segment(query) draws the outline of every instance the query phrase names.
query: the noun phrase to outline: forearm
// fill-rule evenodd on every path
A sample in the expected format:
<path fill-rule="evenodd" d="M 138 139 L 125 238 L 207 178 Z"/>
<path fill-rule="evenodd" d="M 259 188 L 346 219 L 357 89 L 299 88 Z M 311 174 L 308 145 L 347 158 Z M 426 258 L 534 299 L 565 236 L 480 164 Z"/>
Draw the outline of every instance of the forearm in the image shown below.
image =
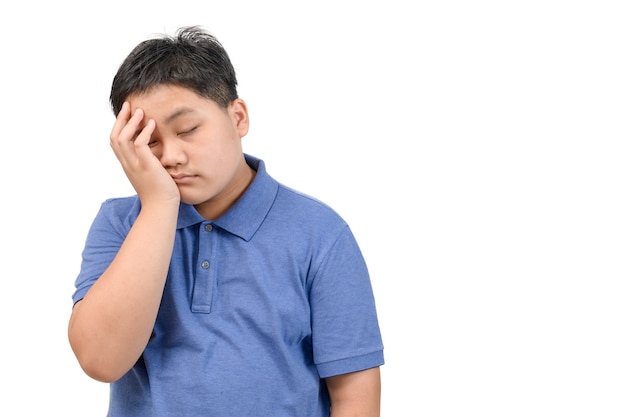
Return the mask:
<path fill-rule="evenodd" d="M 85 372 L 95 379 L 108 382 L 119 379 L 133 366 L 143 351 L 152 333 L 162 296 L 174 242 L 178 209 L 177 205 L 170 207 L 164 206 L 149 210 L 145 209 L 140 213 L 114 260 L 81 301 L 76 304 L 71 315 L 68 332 L 71 346 Z"/>

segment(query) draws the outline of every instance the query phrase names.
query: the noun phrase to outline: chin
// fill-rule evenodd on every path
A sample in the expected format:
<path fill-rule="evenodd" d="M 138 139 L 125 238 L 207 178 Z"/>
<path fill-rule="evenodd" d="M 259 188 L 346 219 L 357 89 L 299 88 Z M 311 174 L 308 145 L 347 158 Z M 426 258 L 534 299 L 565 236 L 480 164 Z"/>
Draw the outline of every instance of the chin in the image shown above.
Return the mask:
<path fill-rule="evenodd" d="M 200 196 L 186 195 L 183 193 L 181 193 L 181 202 L 182 202 L 188 205 L 192 205 L 195 206 L 200 205 L 209 201 L 211 197 L 205 196 Z"/>

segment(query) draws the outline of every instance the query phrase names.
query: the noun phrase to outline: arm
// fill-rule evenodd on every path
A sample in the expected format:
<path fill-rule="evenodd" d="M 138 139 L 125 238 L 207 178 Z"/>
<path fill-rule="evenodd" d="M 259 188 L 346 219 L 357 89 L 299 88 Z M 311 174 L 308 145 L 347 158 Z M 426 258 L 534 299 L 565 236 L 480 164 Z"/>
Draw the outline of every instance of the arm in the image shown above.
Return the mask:
<path fill-rule="evenodd" d="M 142 202 L 142 209 L 113 261 L 81 300 L 74 307 L 69 320 L 68 333 L 70 344 L 83 370 L 94 379 L 106 382 L 115 381 L 125 374 L 137 361 L 149 340 L 156 318 L 166 278 L 174 242 L 180 197 L 176 185 L 147 145 L 155 126 L 154 121 L 148 121 L 140 134 L 136 135 L 144 115 L 140 110 L 131 117 L 129 106 L 125 104 L 117 119 L 111 134 L 111 145 Z"/>
<path fill-rule="evenodd" d="M 379 366 L 367 370 L 340 375 L 326 378 L 326 382 L 331 400 L 331 417 L 380 417 L 381 382 Z"/>

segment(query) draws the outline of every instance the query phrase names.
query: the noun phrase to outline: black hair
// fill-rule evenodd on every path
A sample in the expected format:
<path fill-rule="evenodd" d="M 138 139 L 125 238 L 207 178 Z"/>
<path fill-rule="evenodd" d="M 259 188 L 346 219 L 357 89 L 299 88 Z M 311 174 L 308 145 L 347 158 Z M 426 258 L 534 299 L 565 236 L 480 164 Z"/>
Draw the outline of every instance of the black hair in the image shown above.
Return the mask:
<path fill-rule="evenodd" d="M 224 109 L 238 97 L 236 73 L 227 52 L 215 36 L 198 26 L 186 26 L 178 29 L 173 36 L 163 34 L 140 43 L 133 49 L 120 66 L 113 80 L 110 95 L 110 102 L 113 112 L 117 116 L 124 102 L 130 95 L 143 93 L 156 86 L 166 84 L 188 88 L 201 96 L 213 100 Z"/>

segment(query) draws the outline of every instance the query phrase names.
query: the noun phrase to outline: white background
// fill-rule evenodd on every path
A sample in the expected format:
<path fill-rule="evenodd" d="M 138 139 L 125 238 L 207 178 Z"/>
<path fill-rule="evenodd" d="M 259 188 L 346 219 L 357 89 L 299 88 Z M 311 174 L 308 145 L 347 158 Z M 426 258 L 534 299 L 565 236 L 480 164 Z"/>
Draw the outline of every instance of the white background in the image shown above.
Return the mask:
<path fill-rule="evenodd" d="M 118 65 L 135 44 L 157 32 L 173 32 L 178 26 L 200 24 L 214 33 L 228 49 L 238 73 L 241 97 L 248 102 L 252 126 L 243 144 L 247 152 L 265 159 L 270 173 L 282 182 L 327 201 L 350 223 L 369 263 L 385 345 L 386 363 L 383 367 L 382 416 L 626 416 L 625 190 L 626 16 L 620 1 L 296 1 L 139 1 L 75 2 L 4 2 L 0 15 L 2 42 L 0 73 L 1 113 L 2 247 L 0 309 L 2 340 L 0 372 L 4 381 L 0 416 L 105 416 L 109 387 L 84 376 L 72 354 L 65 333 L 85 232 L 103 199 L 132 193 L 108 144 L 113 117 L 108 105 L 109 85 Z"/>

